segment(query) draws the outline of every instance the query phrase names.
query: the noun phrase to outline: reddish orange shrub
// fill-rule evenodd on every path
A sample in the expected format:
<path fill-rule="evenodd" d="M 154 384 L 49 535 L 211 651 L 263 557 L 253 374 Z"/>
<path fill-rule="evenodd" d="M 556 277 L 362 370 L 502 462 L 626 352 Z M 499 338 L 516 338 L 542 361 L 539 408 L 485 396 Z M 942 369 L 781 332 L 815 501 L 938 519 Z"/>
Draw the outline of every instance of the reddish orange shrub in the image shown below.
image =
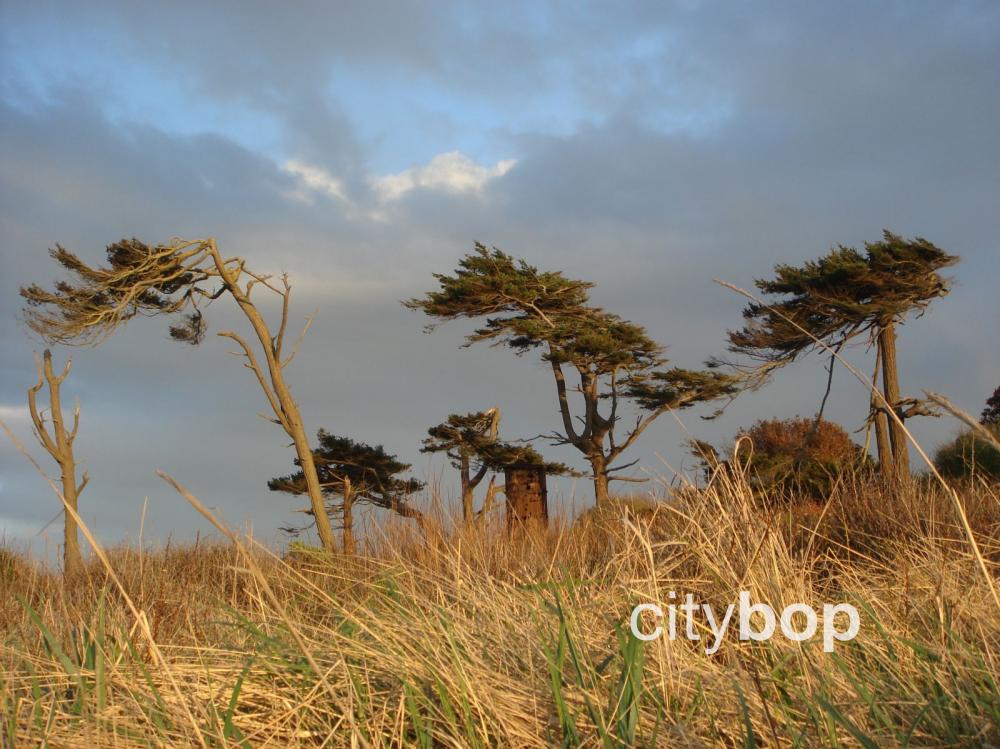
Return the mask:
<path fill-rule="evenodd" d="M 738 432 L 737 439 L 747 438 L 753 445 L 750 468 L 760 488 L 775 490 L 793 489 L 811 498 L 826 498 L 831 490 L 836 477 L 845 472 L 860 468 L 869 462 L 862 448 L 854 442 L 843 427 L 833 422 L 821 419 L 796 417 L 787 419 L 764 419 Z"/>

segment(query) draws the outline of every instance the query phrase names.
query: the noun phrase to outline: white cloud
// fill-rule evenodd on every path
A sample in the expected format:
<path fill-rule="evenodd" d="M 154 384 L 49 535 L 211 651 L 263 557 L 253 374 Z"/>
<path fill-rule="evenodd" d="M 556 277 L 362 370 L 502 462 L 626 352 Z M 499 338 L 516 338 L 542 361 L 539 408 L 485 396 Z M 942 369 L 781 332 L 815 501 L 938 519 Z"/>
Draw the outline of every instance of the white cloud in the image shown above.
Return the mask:
<path fill-rule="evenodd" d="M 293 198 L 311 202 L 310 191 L 322 193 L 348 203 L 350 202 L 343 181 L 333 176 L 322 168 L 310 165 L 296 159 L 289 159 L 284 165 L 283 170 L 298 177 L 300 181 L 299 189 L 292 194 Z"/>
<path fill-rule="evenodd" d="M 0 404 L 0 419 L 9 424 L 28 421 L 28 411 L 26 406 L 20 406 Z"/>
<path fill-rule="evenodd" d="M 482 166 L 457 150 L 436 155 L 428 164 L 407 169 L 398 173 L 368 177 L 379 206 L 398 200 L 411 191 L 418 189 L 434 190 L 451 194 L 479 194 L 489 181 L 505 174 L 518 162 L 514 159 L 502 160 L 491 166 Z M 362 214 L 348 193 L 344 182 L 324 169 L 296 159 L 289 159 L 283 166 L 284 171 L 299 178 L 296 189 L 288 193 L 288 197 L 311 204 L 317 194 L 334 198 L 346 205 L 351 216 L 363 215 L 374 220 L 384 219 L 385 215 L 377 209 Z"/>
<path fill-rule="evenodd" d="M 394 201 L 411 191 L 418 188 L 438 190 L 454 194 L 480 192 L 490 180 L 505 174 L 517 163 L 514 159 L 503 160 L 491 167 L 481 166 L 457 150 L 435 156 L 426 166 L 411 168 L 398 173 L 372 178 L 372 185 L 382 202 Z"/>

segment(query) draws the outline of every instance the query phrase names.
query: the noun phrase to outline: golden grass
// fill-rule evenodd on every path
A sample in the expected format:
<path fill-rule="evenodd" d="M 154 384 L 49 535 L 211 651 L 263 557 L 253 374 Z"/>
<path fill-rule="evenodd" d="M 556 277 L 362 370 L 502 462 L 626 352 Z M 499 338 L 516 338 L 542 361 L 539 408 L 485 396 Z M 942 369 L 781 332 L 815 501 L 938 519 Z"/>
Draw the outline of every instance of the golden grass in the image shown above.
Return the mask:
<path fill-rule="evenodd" d="M 398 526 L 383 532 L 364 556 L 328 558 L 302 550 L 282 559 L 244 539 L 145 552 L 120 547 L 107 553 L 119 583 L 95 560 L 83 577 L 69 581 L 0 549 L 0 734 L 5 746 L 422 747 L 681 746 L 1000 746 L 1000 615 L 951 498 L 935 486 L 918 482 L 899 494 L 859 479 L 840 487 L 827 505 L 777 506 L 751 493 L 742 479 L 722 476 L 706 489 L 684 489 L 654 503 L 629 502 L 538 533 L 509 537 L 500 527 L 439 531 L 424 539 Z M 722 611 L 743 589 L 779 610 L 789 603 L 853 603 L 863 612 L 860 634 L 828 655 L 819 640 L 740 642 L 733 626 L 719 652 L 708 657 L 701 642 L 659 640 L 643 645 L 628 635 L 627 619 L 636 602 L 665 602 L 671 589 Z M 958 492 L 989 571 L 1000 561 L 1000 494 L 981 484 Z"/>

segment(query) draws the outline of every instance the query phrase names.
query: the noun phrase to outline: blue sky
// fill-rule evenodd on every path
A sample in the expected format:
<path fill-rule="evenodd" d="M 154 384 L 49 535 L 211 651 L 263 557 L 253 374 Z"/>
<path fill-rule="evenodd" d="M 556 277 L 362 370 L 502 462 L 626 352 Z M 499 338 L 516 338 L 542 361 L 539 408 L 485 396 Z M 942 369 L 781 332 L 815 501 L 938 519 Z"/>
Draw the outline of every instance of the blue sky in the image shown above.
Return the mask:
<path fill-rule="evenodd" d="M 58 241 L 97 263 L 106 244 L 132 234 L 157 243 L 175 235 L 210 235 L 263 270 L 291 273 L 298 317 L 317 314 L 310 336 L 291 376 L 309 424 L 384 445 L 451 490 L 455 479 L 443 465 L 418 453 L 421 436 L 450 412 L 501 405 L 509 436 L 529 436 L 558 427 L 549 378 L 539 363 L 494 351 L 458 348 L 465 329 L 456 323 L 429 337 L 398 300 L 421 293 L 478 240 L 595 283 L 595 301 L 647 327 L 679 366 L 694 366 L 723 348 L 726 329 L 738 325 L 741 300 L 711 282 L 719 277 L 746 287 L 778 262 L 801 262 L 839 243 L 858 245 L 887 229 L 922 236 L 961 255 L 954 293 L 900 333 L 903 390 L 940 389 L 973 411 L 996 386 L 1000 215 L 1000 9 L 993 3 L 770 4 L 656 3 L 106 3 L 5 2 L 0 9 L 0 415 L 30 442 L 22 403 L 38 346 L 19 321 L 18 285 L 53 278 L 45 250 Z M 266 492 L 265 479 L 288 468 L 282 435 L 253 415 L 262 405 L 252 382 L 214 339 L 197 352 L 169 346 L 159 321 L 139 320 L 99 349 L 56 352 L 75 359 L 71 390 L 84 408 L 79 453 L 93 480 L 82 500 L 83 513 L 109 542 L 133 536 L 145 497 L 155 527 L 188 538 L 202 527 L 152 474 L 168 468 L 235 522 L 248 522 L 277 543 L 293 502 Z M 665 418 L 636 445 L 642 469 L 666 477 L 685 464 L 684 431 L 722 443 L 739 428 L 765 415 L 813 414 L 818 404 L 818 358 L 783 372 L 772 387 L 740 399 L 714 423 L 686 414 L 684 428 Z M 46 546 L 36 533 L 57 509 L 42 482 L 8 445 L 0 449 L 0 532 L 19 543 Z M 864 394 L 841 372 L 828 414 L 855 430 L 864 418 Z M 932 446 L 955 432 L 944 419 L 914 423 L 918 435 Z M 564 483 L 560 501 L 587 504 L 589 487 Z M 239 322 L 221 307 L 209 322 L 217 330 Z M 573 451 L 550 448 L 551 458 L 579 463 Z"/>

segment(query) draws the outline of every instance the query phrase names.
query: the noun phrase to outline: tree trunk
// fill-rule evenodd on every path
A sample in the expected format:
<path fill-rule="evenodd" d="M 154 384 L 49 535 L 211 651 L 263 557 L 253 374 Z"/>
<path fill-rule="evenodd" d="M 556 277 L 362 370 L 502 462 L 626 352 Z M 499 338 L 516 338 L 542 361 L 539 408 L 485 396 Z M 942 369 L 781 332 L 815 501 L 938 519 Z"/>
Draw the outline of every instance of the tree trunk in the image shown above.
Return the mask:
<path fill-rule="evenodd" d="M 356 553 L 356 546 L 353 531 L 353 506 L 354 500 L 350 480 L 345 477 L 344 482 L 343 505 L 343 529 L 342 534 L 343 546 L 345 554 L 354 556 Z"/>
<path fill-rule="evenodd" d="M 71 370 L 69 361 L 60 376 L 55 375 L 50 350 L 45 350 L 42 364 L 38 364 L 39 382 L 27 392 L 29 411 L 39 440 L 59 465 L 64 505 L 64 576 L 69 579 L 82 572 L 84 567 L 76 518 L 78 511 L 78 496 L 88 481 L 85 473 L 79 486 L 76 481 L 76 467 L 73 446 L 79 422 L 79 411 L 75 410 L 72 430 L 67 430 L 61 405 L 61 385 Z M 52 427 L 50 435 L 37 409 L 36 396 L 46 382 L 48 384 L 49 408 L 52 420 Z"/>
<path fill-rule="evenodd" d="M 294 423 L 290 418 L 291 427 L 289 431 L 293 439 L 294 445 L 301 469 L 306 482 L 311 507 L 322 547 L 330 553 L 335 552 L 336 544 L 333 529 L 326 507 L 311 447 L 308 442 L 304 428 L 298 415 L 297 405 L 294 409 L 295 415 Z"/>
<path fill-rule="evenodd" d="M 83 562 L 79 539 L 77 524 L 74 513 L 78 513 L 78 495 L 76 481 L 76 467 L 72 446 L 65 428 L 61 406 L 59 384 L 52 385 L 52 366 L 50 353 L 46 351 L 45 360 L 46 374 L 50 379 L 50 407 L 56 441 L 59 452 L 59 460 L 61 475 L 62 491 L 66 504 L 72 511 L 64 510 L 64 574 L 70 578 L 83 571 Z"/>
<path fill-rule="evenodd" d="M 876 403 L 874 408 L 878 409 L 875 414 L 875 427 L 877 450 L 879 458 L 880 471 L 884 477 L 889 478 L 894 472 L 893 456 L 891 450 L 886 413 L 881 410 L 880 406 Z"/>
<path fill-rule="evenodd" d="M 468 455 L 462 453 L 460 470 L 461 476 L 462 510 L 463 522 L 467 525 L 471 523 L 474 519 L 474 488 L 470 476 L 470 465 Z"/>
<path fill-rule="evenodd" d="M 280 361 L 282 332 L 287 319 L 287 294 L 290 287 L 286 286 L 281 332 L 277 337 L 273 337 L 265 320 L 246 292 L 239 285 L 239 271 L 230 270 L 218 250 L 215 241 L 209 239 L 209 249 L 218 272 L 226 288 L 234 298 L 255 332 L 265 357 L 267 373 L 271 386 L 269 391 L 264 375 L 250 349 L 243 344 L 249 366 L 255 373 L 271 404 L 278 422 L 292 439 L 301 470 L 304 476 L 311 507 L 321 544 L 325 550 L 332 553 L 337 549 L 333 529 L 327 511 L 312 452 L 297 403 L 291 394 L 283 375 L 284 364 Z M 242 342 L 234 333 L 233 338 Z"/>
<path fill-rule="evenodd" d="M 900 400 L 900 393 L 897 364 L 895 323 L 891 322 L 880 329 L 879 344 L 882 362 L 883 394 L 890 407 L 895 410 Z M 895 419 L 887 417 L 889 437 L 893 456 L 892 475 L 897 479 L 904 479 L 910 476 L 908 442 L 901 424 Z"/>
<path fill-rule="evenodd" d="M 77 523 L 73 514 L 68 511 L 64 511 L 64 573 L 70 577 L 82 572 L 84 565 L 79 540 Z M 72 509 L 73 513 L 78 513 L 78 505 L 77 488 L 75 482 L 75 467 L 71 458 L 68 465 L 63 465 L 61 470 L 62 476 L 63 495 L 67 505 Z"/>
<path fill-rule="evenodd" d="M 888 432 L 887 416 L 882 405 L 881 400 L 873 389 L 870 399 L 870 406 L 875 434 L 880 473 L 885 478 L 890 478 L 892 474 L 893 464 L 891 449 Z M 876 347 L 876 365 L 872 386 L 877 389 L 879 378 L 879 370 L 881 363 L 881 346 Z"/>
<path fill-rule="evenodd" d="M 606 462 L 604 455 L 590 457 L 589 460 L 592 467 L 596 506 L 601 507 L 607 504 L 610 498 L 609 491 L 609 481 Z"/>

